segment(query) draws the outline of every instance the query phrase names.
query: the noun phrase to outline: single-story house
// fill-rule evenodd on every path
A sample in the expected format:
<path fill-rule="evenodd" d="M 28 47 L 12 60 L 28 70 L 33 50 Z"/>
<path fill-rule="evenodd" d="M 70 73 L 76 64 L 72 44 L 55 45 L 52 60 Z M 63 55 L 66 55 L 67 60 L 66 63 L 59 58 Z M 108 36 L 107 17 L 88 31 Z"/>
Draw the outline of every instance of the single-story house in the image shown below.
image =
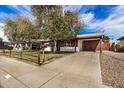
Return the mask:
<path fill-rule="evenodd" d="M 117 51 L 124 52 L 124 36 L 120 37 L 116 43 L 116 46 L 114 51 Z"/>
<path fill-rule="evenodd" d="M 102 44 L 102 40 L 103 34 L 101 33 L 96 33 L 94 34 L 87 34 L 77 35 L 77 37 L 73 39 L 65 40 L 57 40 L 56 45 L 56 51 L 70 51 L 74 52 L 85 51 L 93 51 L 102 50 L 101 48 Z M 32 49 L 33 49 L 37 46 L 41 47 L 40 46 L 40 44 L 44 44 L 45 43 L 49 45 L 50 42 L 54 42 L 53 41 L 47 40 L 40 40 L 36 41 L 33 41 L 32 44 Z M 52 51 L 52 48 L 49 46 L 48 45 L 45 49 L 45 51 Z"/>
<path fill-rule="evenodd" d="M 124 36 L 123 36 L 118 39 L 121 46 L 124 46 Z"/>
<path fill-rule="evenodd" d="M 10 42 L 0 41 L 0 49 L 9 49 L 10 47 L 9 48 Z"/>

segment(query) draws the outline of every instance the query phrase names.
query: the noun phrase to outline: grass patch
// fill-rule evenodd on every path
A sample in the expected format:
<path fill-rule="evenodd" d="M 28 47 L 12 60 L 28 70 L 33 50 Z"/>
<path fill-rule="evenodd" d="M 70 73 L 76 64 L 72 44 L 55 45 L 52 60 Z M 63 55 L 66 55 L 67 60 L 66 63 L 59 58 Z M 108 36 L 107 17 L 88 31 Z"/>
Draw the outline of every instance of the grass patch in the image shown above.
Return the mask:
<path fill-rule="evenodd" d="M 10 55 L 10 51 L 8 50 L 6 50 L 5 53 L 1 52 L 0 51 L 0 55 L 8 56 L 9 57 L 16 58 L 20 60 L 27 61 L 25 62 L 32 63 L 30 62 L 38 64 L 38 52 L 40 51 L 22 51 L 24 52 L 16 51 L 11 51 L 11 57 Z M 51 62 L 56 59 L 60 58 L 67 55 L 72 54 L 72 52 L 59 52 L 53 53 L 49 52 L 45 52 L 45 62 L 47 63 Z M 42 60 L 42 51 L 41 53 L 41 62 Z"/>

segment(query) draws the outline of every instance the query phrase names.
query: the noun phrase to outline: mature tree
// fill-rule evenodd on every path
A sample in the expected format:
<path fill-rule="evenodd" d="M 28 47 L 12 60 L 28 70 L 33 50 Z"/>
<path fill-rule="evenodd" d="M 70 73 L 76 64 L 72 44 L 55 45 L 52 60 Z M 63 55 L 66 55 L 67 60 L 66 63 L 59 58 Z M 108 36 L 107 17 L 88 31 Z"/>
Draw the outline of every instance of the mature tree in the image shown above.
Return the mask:
<path fill-rule="evenodd" d="M 9 19 L 7 20 L 6 20 L 4 28 L 4 33 L 8 38 L 10 42 L 11 40 L 11 43 L 15 43 L 17 34 L 16 31 L 17 28 L 15 27 L 17 27 L 14 21 Z"/>
<path fill-rule="evenodd" d="M 74 36 L 77 36 L 75 35 L 79 34 L 80 30 L 83 26 L 83 24 L 78 15 L 79 14 L 77 14 L 74 12 L 67 11 L 67 13 L 66 11 L 64 17 L 66 22 L 68 23 L 69 31 L 72 31 Z"/>
<path fill-rule="evenodd" d="M 67 11 L 63 13 L 62 12 L 62 7 L 60 6 L 44 6 L 40 5 L 42 6 L 31 6 L 32 10 L 33 13 L 36 18 L 36 23 L 39 28 L 40 31 L 42 31 L 42 37 L 45 38 L 49 38 L 49 39 L 54 41 L 54 46 L 56 46 L 56 41 L 59 39 L 65 39 L 74 38 L 78 33 L 79 35 L 80 28 L 83 26 L 82 23 L 79 18 L 77 14 L 73 12 Z"/>
<path fill-rule="evenodd" d="M 36 35 L 40 32 L 38 32 L 34 29 L 35 27 L 32 23 L 28 18 L 18 17 L 16 19 L 12 20 L 8 20 L 5 22 L 4 31 L 6 36 L 7 34 L 8 39 L 13 43 L 16 44 L 21 43 L 19 44 L 27 42 L 29 46 L 31 43 L 31 39 L 35 37 L 36 39 Z"/>
<path fill-rule="evenodd" d="M 47 19 L 45 27 L 43 32 L 43 36 L 46 38 L 48 38 L 53 41 L 54 41 L 54 53 L 56 49 L 56 41 L 59 39 L 63 39 L 67 37 L 69 38 L 69 34 L 70 34 L 72 33 L 68 32 L 68 23 L 65 21 L 63 16 L 59 13 L 55 13 L 57 12 L 53 13 L 47 17 Z"/>
<path fill-rule="evenodd" d="M 71 39 L 75 37 L 76 37 L 77 34 L 79 34 L 81 26 L 82 27 L 83 26 L 81 21 L 79 19 L 78 15 L 75 13 L 68 11 L 67 12 L 66 11 L 64 15 L 63 15 L 60 13 L 55 12 L 48 16 L 47 19 L 47 20 L 44 31 L 43 30 L 43 35 L 47 38 L 48 38 L 54 41 L 54 45 L 56 46 L 56 41 L 62 39 L 60 40 L 65 39 Z M 55 47 L 54 47 L 55 49 L 54 50 L 57 48 Z"/>
<path fill-rule="evenodd" d="M 51 21 L 49 19 L 50 15 L 52 15 L 54 13 L 61 13 L 62 15 L 62 7 L 61 6 L 53 5 L 47 5 L 43 6 L 45 5 L 36 6 L 35 5 L 31 6 L 31 7 L 33 14 L 36 18 L 35 23 L 37 28 L 41 33 L 41 39 L 44 39 L 46 36 L 43 35 L 44 31 L 44 29 L 48 28 L 45 26 L 48 25 L 48 21 Z"/>
<path fill-rule="evenodd" d="M 67 34 L 70 34 L 68 32 L 69 26 L 68 28 L 68 23 L 67 23 L 62 15 L 58 13 L 54 13 L 50 15 L 47 17 L 47 19 L 44 31 L 43 32 L 43 36 L 44 34 L 45 38 L 50 38 L 48 39 L 55 40 L 62 39 L 66 38 Z"/>
<path fill-rule="evenodd" d="M 40 31 L 45 27 L 43 26 L 47 23 L 45 23 L 46 19 L 45 21 L 46 17 L 47 16 L 52 13 L 55 12 L 62 12 L 62 7 L 61 6 L 53 5 L 32 5 L 31 8 L 33 14 L 36 18 L 35 22 L 37 27 L 37 29 L 38 27 Z"/>

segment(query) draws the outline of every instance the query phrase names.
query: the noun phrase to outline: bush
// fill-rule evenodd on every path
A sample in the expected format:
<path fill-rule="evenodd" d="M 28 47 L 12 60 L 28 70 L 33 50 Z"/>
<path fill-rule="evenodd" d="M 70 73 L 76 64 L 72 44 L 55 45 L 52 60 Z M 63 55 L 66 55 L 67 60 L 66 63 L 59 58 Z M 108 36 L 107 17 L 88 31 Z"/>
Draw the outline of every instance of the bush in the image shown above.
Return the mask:
<path fill-rule="evenodd" d="M 115 43 L 112 43 L 110 50 L 113 51 L 115 51 L 116 46 Z"/>

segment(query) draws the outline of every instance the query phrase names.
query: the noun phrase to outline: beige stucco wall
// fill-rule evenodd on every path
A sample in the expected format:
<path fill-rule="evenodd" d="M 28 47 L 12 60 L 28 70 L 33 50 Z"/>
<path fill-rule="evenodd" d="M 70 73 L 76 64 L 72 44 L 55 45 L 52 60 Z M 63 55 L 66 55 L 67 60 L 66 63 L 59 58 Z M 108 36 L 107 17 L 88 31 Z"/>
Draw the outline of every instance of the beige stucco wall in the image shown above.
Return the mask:
<path fill-rule="evenodd" d="M 82 51 L 82 44 L 83 40 L 78 40 L 78 47 L 79 51 Z"/>
<path fill-rule="evenodd" d="M 120 40 L 120 44 L 124 46 L 124 39 L 122 40 Z"/>

